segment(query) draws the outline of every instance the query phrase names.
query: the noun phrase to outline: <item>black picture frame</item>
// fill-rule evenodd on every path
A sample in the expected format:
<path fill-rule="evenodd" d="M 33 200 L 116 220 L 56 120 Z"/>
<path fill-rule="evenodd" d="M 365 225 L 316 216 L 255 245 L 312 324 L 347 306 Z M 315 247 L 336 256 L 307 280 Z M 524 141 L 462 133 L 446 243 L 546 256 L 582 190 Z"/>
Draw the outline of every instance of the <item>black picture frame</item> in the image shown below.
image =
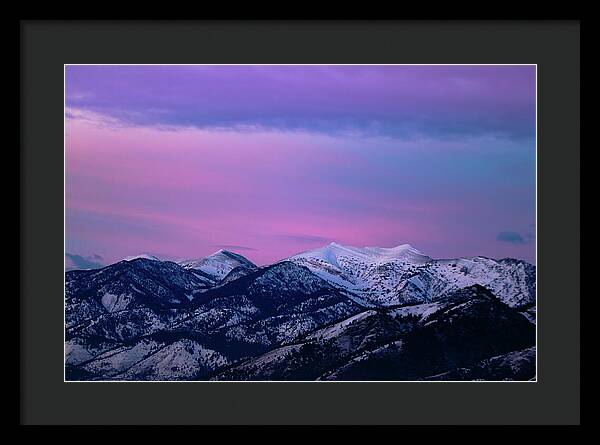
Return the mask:
<path fill-rule="evenodd" d="M 20 423 L 25 424 L 341 424 L 580 424 L 580 23 L 576 21 L 377 22 L 295 21 L 216 22 L 166 21 L 24 21 L 20 23 L 21 190 L 20 299 Z M 63 125 L 64 116 L 63 65 L 76 63 L 294 63 L 537 64 L 538 82 L 537 180 L 538 360 L 538 383 L 352 383 L 188 382 L 166 383 L 76 383 L 63 381 L 64 192 Z"/>

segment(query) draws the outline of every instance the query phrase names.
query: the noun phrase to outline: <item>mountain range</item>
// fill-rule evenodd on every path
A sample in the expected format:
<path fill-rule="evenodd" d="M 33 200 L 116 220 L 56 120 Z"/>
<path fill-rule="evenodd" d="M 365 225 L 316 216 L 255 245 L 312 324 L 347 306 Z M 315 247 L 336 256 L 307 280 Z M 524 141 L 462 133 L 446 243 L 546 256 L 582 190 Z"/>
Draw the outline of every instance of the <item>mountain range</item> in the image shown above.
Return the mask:
<path fill-rule="evenodd" d="M 306 251 L 269 265 L 259 267 L 238 253 L 222 250 L 203 258 L 167 262 L 148 254 L 137 255 L 98 269 L 66 271 L 65 278 L 65 380 L 267 380 L 271 381 L 342 380 L 535 380 L 536 267 L 522 260 L 479 257 L 435 260 L 407 244 L 391 248 L 368 247 L 360 248 L 332 243 L 317 249 Z"/>

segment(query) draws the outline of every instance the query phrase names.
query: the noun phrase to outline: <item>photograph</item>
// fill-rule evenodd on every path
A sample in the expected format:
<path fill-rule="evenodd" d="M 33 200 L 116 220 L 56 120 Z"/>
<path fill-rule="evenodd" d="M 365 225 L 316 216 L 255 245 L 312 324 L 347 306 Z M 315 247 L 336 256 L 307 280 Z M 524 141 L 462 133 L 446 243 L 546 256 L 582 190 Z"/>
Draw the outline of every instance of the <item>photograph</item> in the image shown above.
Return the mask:
<path fill-rule="evenodd" d="M 537 382 L 537 64 L 64 64 L 64 382 L 304 382 L 325 383 L 348 382 Z"/>

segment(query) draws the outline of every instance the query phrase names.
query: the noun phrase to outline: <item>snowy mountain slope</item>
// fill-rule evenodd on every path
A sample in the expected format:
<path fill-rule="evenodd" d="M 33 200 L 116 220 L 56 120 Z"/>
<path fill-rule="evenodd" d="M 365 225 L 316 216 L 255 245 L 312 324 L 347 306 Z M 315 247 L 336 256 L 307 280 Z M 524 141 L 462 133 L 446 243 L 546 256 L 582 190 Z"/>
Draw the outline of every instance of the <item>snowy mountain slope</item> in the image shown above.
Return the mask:
<path fill-rule="evenodd" d="M 406 244 L 392 248 L 359 248 L 331 243 L 329 245 L 292 256 L 288 260 L 305 266 L 320 277 L 334 285 L 354 293 L 361 304 L 374 307 L 430 302 L 458 289 L 478 284 L 488 287 L 503 301 L 514 307 L 530 304 L 535 301 L 535 267 L 523 261 L 510 259 L 496 260 L 480 257 L 445 260 L 435 260 Z"/>
<path fill-rule="evenodd" d="M 536 324 L 536 307 L 534 304 L 534 306 L 527 308 L 524 310 L 520 312 L 525 318 L 531 322 L 531 323 Z"/>
<path fill-rule="evenodd" d="M 462 380 L 516 380 L 525 381 L 534 379 L 536 375 L 536 347 L 531 347 L 525 349 L 511 352 L 483 360 L 469 367 L 463 368 L 459 368 L 440 374 L 423 378 L 423 380 L 449 380 L 453 381 Z"/>
<path fill-rule="evenodd" d="M 233 268 L 228 274 L 223 277 L 219 283 L 219 285 L 223 285 L 230 282 L 247 275 L 259 269 L 254 266 L 245 265 L 241 265 Z"/>
<path fill-rule="evenodd" d="M 390 299 L 389 295 L 393 293 L 395 288 L 400 280 L 405 279 L 420 266 L 428 263 L 431 259 L 409 245 L 403 245 L 392 248 L 359 248 L 332 243 L 326 246 L 292 256 L 288 260 L 305 266 L 319 276 L 335 285 L 346 289 L 356 294 L 360 298 L 359 302 L 366 305 L 380 306 Z M 398 304 L 397 300 L 392 304 Z"/>
<path fill-rule="evenodd" d="M 200 377 L 228 363 L 228 360 L 219 353 L 191 339 L 182 339 L 167 345 L 136 363 L 121 374 L 117 374 L 114 378 L 118 380 L 187 380 Z"/>
<path fill-rule="evenodd" d="M 493 291 L 495 295 L 508 305 L 516 307 L 535 303 L 535 267 L 526 262 L 512 259 L 495 260 L 483 257 L 475 257 L 450 260 L 435 260 L 420 269 L 404 283 L 400 286 L 399 295 L 404 299 L 416 299 L 421 298 L 425 301 L 431 301 L 456 290 L 477 284 L 484 286 Z"/>
<path fill-rule="evenodd" d="M 142 338 L 131 344 L 124 344 L 106 351 L 84 362 L 79 363 L 73 374 L 87 376 L 87 379 L 134 380 L 185 380 L 197 378 L 227 364 L 228 360 L 224 356 L 193 339 L 181 336 L 177 338 L 169 338 L 161 335 Z"/>
<path fill-rule="evenodd" d="M 203 380 L 207 379 L 240 380 L 340 380 L 466 379 L 482 375 L 521 379 L 530 375 L 530 351 L 521 360 L 518 351 L 535 346 L 535 267 L 521 260 L 505 259 L 498 261 L 480 257 L 436 261 L 406 244 L 395 248 L 356 248 L 332 244 L 260 268 L 238 255 L 223 250 L 195 263 L 180 264 L 148 258 L 130 258 L 100 269 L 67 271 L 65 286 L 65 363 L 67 380 Z M 485 362 L 514 352 L 515 360 L 497 359 Z M 512 372 L 509 363 L 525 363 Z"/>
<path fill-rule="evenodd" d="M 119 299 L 112 298 L 108 308 L 103 306 L 105 280 L 79 275 L 71 278 L 67 302 L 70 323 L 67 328 L 67 361 L 72 376 L 85 375 L 89 378 L 97 378 L 98 374 L 113 378 L 131 378 L 142 375 L 146 378 L 165 378 L 165 371 L 158 368 L 173 361 L 154 358 L 143 363 L 153 363 L 152 370 L 138 367 L 126 374 L 118 363 L 128 363 L 129 356 L 140 357 L 140 351 L 146 351 L 146 343 L 133 347 L 129 346 L 145 338 L 169 335 L 181 336 L 197 343 L 189 361 L 199 359 L 203 350 L 210 350 L 222 358 L 214 362 L 220 366 L 229 360 L 262 352 L 276 345 L 291 341 L 317 328 L 347 317 L 363 309 L 335 288 L 306 269 L 291 262 L 283 262 L 257 270 L 215 288 L 196 293 L 192 299 L 181 300 L 180 304 L 159 305 L 150 294 L 144 304 L 138 295 L 119 294 Z M 176 278 L 178 273 L 190 280 L 195 280 L 194 272 L 171 263 L 168 275 Z M 110 283 L 129 289 L 129 280 L 124 281 L 125 274 L 117 274 Z M 180 378 L 192 378 L 182 370 L 190 368 L 179 364 L 174 366 L 182 369 Z M 176 292 L 182 281 L 180 277 L 172 283 Z M 116 303 L 126 301 L 119 310 L 111 311 Z M 152 262 L 152 268 L 164 267 L 164 263 Z M 148 261 L 140 259 L 126 265 L 128 269 L 134 263 Z M 117 356 L 112 353 L 120 347 L 124 348 Z M 181 351 L 182 345 L 169 348 Z M 95 286 L 88 285 L 91 279 Z M 107 354 L 111 360 L 104 360 Z"/>
<path fill-rule="evenodd" d="M 412 329 L 413 323 L 406 323 L 397 321 L 381 310 L 367 310 L 342 320 L 314 330 L 294 343 L 282 346 L 266 353 L 235 364 L 212 377 L 213 380 L 314 380 L 329 369 L 338 366 L 353 355 L 400 337 Z"/>
<path fill-rule="evenodd" d="M 263 349 L 272 345 L 291 341 L 318 327 L 346 317 L 363 309 L 328 283 L 313 274 L 307 269 L 290 262 L 283 262 L 257 270 L 238 279 L 207 291 L 197 296 L 193 303 L 197 308 L 192 315 L 177 327 L 189 329 L 209 335 L 221 337 L 224 342 L 232 341 L 240 345 L 246 344 L 255 349 Z"/>
<path fill-rule="evenodd" d="M 104 352 L 118 347 L 121 343 L 116 341 L 100 338 L 95 338 L 79 336 L 76 336 L 66 340 L 65 345 L 65 364 L 68 366 L 76 366 L 93 359 Z"/>
<path fill-rule="evenodd" d="M 79 303 L 84 304 L 85 308 L 72 314 L 77 318 L 85 317 L 85 311 L 90 311 L 95 314 L 99 312 L 116 312 L 135 307 L 176 307 L 187 304 L 194 293 L 206 287 L 206 283 L 195 274 L 186 270 L 172 262 L 143 259 L 122 261 L 103 268 L 86 271 L 67 271 L 65 285 L 67 305 L 71 308 L 76 308 Z M 74 321 L 67 317 L 67 326 Z"/>
<path fill-rule="evenodd" d="M 535 327 L 516 311 L 500 301 L 486 289 L 480 286 L 474 286 L 457 292 L 456 298 L 446 300 L 445 307 L 412 325 L 413 329 L 388 343 L 367 349 L 320 376 L 319 380 L 415 380 L 429 376 L 439 376 L 431 380 L 444 380 L 443 374 L 461 368 L 475 367 L 480 361 L 525 348 L 535 347 Z M 523 374 L 505 372 L 504 377 L 512 379 L 525 380 L 532 378 L 531 372 Z"/>
<path fill-rule="evenodd" d="M 535 328 L 515 310 L 502 303 L 486 289 L 480 286 L 474 286 L 455 292 L 436 304 L 438 310 L 423 317 L 426 311 L 421 311 L 420 315 L 403 313 L 395 309 L 370 309 L 313 331 L 292 344 L 282 346 L 266 353 L 235 364 L 212 376 L 213 380 L 311 380 L 317 379 L 352 380 L 360 379 L 373 380 L 423 377 L 453 369 L 459 364 L 472 364 L 484 358 L 532 345 L 535 340 Z"/>
<path fill-rule="evenodd" d="M 205 288 L 205 283 L 193 273 L 182 268 L 174 263 L 143 259 L 127 260 L 99 269 L 87 271 L 72 271 L 66 273 L 65 294 L 65 359 L 67 364 L 76 365 L 83 361 L 88 360 L 122 342 L 127 342 L 168 328 L 186 313 L 185 308 L 189 306 L 191 297 Z"/>
<path fill-rule="evenodd" d="M 241 255 L 222 249 L 204 258 L 183 260 L 177 262 L 178 264 L 187 269 L 192 269 L 199 270 L 213 277 L 217 281 L 222 279 L 235 268 L 241 266 L 250 269 L 254 269 L 257 267 L 253 263 Z"/>

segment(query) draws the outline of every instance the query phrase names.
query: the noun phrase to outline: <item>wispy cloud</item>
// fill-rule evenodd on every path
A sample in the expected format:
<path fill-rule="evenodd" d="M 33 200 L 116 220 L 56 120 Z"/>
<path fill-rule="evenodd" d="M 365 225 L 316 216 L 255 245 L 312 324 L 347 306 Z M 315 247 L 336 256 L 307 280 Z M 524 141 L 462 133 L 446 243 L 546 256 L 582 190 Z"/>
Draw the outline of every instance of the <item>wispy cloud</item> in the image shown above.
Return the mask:
<path fill-rule="evenodd" d="M 83 256 L 75 254 L 66 253 L 66 269 L 94 269 L 104 267 L 104 264 L 102 263 L 103 257 L 97 254 L 93 254 L 89 256 Z"/>
<path fill-rule="evenodd" d="M 498 241 L 510 243 L 515 244 L 524 244 L 527 242 L 519 233 L 512 231 L 505 231 L 498 233 L 498 234 L 496 238 Z"/>
<path fill-rule="evenodd" d="M 312 235 L 298 234 L 300 235 L 294 234 L 288 235 L 280 235 L 281 238 L 287 241 L 295 242 L 301 244 L 325 244 L 331 241 L 329 238 L 320 236 Z"/>
<path fill-rule="evenodd" d="M 214 247 L 216 247 L 220 249 L 223 249 L 235 251 L 255 251 L 259 250 L 252 247 L 251 247 L 239 245 L 230 245 L 224 244 L 226 245 L 214 245 Z"/>

